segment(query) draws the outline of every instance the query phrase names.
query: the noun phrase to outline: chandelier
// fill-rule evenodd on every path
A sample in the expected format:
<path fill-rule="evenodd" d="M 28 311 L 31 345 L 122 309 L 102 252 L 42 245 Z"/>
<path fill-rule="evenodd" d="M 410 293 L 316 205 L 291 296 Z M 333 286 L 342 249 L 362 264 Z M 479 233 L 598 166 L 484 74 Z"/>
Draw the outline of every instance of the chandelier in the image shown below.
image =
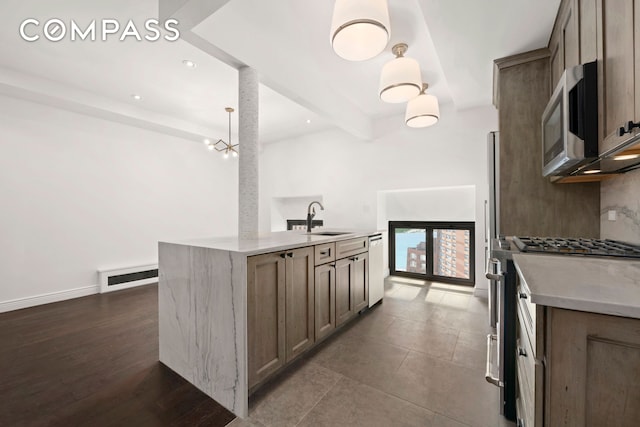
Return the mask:
<path fill-rule="evenodd" d="M 238 156 L 237 148 L 239 144 L 232 144 L 231 137 L 231 114 L 235 110 L 231 107 L 226 107 L 225 110 L 229 115 L 228 124 L 228 142 L 221 139 L 214 143 L 209 140 L 205 140 L 205 144 L 209 150 L 215 150 L 223 153 L 223 158 L 227 159 L 231 154 L 234 158 Z"/>

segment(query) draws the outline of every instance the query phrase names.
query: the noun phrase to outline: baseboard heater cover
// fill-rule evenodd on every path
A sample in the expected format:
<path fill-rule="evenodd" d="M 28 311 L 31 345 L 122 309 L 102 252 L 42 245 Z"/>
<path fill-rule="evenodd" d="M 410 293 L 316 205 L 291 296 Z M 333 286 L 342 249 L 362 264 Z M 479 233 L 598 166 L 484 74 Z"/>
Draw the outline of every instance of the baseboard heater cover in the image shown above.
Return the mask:
<path fill-rule="evenodd" d="M 104 293 L 157 282 L 158 280 L 158 264 L 148 264 L 146 265 L 113 269 L 99 269 L 98 271 L 100 286 L 100 293 Z"/>

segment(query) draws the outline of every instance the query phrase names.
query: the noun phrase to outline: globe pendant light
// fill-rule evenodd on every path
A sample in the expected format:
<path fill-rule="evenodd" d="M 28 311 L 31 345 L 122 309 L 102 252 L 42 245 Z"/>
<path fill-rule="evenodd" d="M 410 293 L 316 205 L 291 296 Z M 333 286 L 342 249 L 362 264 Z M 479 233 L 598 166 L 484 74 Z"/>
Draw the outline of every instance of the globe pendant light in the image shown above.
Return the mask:
<path fill-rule="evenodd" d="M 396 56 L 396 58 L 386 63 L 383 68 L 381 73 L 379 94 L 382 100 L 389 103 L 399 103 L 408 101 L 418 95 L 421 91 L 422 83 L 420 67 L 417 61 L 411 58 L 407 58 L 403 56 L 408 47 L 407 44 L 400 43 L 393 46 L 392 51 Z"/>
<path fill-rule="evenodd" d="M 390 24 L 387 0 L 336 0 L 334 7 L 331 29 L 331 43 L 335 53 L 346 60 L 355 61 L 363 61 L 374 57 L 384 50 L 390 37 Z"/>
<path fill-rule="evenodd" d="M 428 84 L 424 83 L 419 95 L 409 101 L 407 105 L 405 117 L 405 122 L 409 127 L 418 128 L 430 126 L 438 122 L 440 115 L 438 101 L 434 95 L 426 94 L 425 92 L 428 87 Z"/>

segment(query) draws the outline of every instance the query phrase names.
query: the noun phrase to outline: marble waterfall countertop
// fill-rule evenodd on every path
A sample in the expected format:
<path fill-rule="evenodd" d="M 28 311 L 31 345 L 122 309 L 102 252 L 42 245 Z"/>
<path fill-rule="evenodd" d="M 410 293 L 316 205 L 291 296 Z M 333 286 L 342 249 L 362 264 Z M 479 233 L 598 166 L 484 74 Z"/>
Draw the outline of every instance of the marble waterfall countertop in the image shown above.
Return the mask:
<path fill-rule="evenodd" d="M 599 257 L 547 255 L 533 254 L 514 254 L 513 259 L 518 273 L 531 294 L 532 303 L 567 309 L 613 315 L 640 319 L 640 260 Z"/>
<path fill-rule="evenodd" d="M 355 238 L 368 236 L 379 233 L 378 231 L 364 230 L 352 230 L 316 228 L 311 234 L 298 230 L 265 233 L 254 239 L 241 239 L 237 236 L 233 237 L 213 238 L 199 238 L 170 241 L 163 241 L 160 243 L 166 243 L 220 250 L 241 253 L 245 255 L 254 255 L 263 253 L 274 252 L 308 246 Z M 337 235 L 320 235 L 314 233 L 322 233 L 329 232 L 346 233 Z"/>

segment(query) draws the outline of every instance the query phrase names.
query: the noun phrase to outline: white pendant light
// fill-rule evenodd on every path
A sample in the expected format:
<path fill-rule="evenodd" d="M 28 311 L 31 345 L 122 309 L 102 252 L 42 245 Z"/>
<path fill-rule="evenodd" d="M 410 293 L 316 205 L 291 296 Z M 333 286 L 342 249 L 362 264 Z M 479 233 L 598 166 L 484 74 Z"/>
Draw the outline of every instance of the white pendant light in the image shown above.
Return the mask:
<path fill-rule="evenodd" d="M 400 43 L 393 46 L 392 51 L 396 56 L 396 58 L 386 63 L 381 72 L 379 93 L 381 99 L 386 102 L 393 103 L 397 103 L 406 102 L 415 97 L 420 93 L 422 85 L 420 67 L 417 61 L 411 58 L 407 58 L 403 56 L 408 47 L 407 44 Z"/>
<path fill-rule="evenodd" d="M 390 24 L 387 0 L 335 0 L 331 29 L 331 44 L 336 54 L 347 60 L 354 61 L 363 61 L 374 57 L 384 50 L 390 37 Z"/>
<path fill-rule="evenodd" d="M 434 95 L 426 94 L 425 92 L 428 87 L 428 84 L 424 83 L 419 95 L 409 101 L 407 105 L 405 117 L 405 122 L 409 127 L 418 128 L 430 126 L 438 122 L 440 115 L 438 101 Z"/>

